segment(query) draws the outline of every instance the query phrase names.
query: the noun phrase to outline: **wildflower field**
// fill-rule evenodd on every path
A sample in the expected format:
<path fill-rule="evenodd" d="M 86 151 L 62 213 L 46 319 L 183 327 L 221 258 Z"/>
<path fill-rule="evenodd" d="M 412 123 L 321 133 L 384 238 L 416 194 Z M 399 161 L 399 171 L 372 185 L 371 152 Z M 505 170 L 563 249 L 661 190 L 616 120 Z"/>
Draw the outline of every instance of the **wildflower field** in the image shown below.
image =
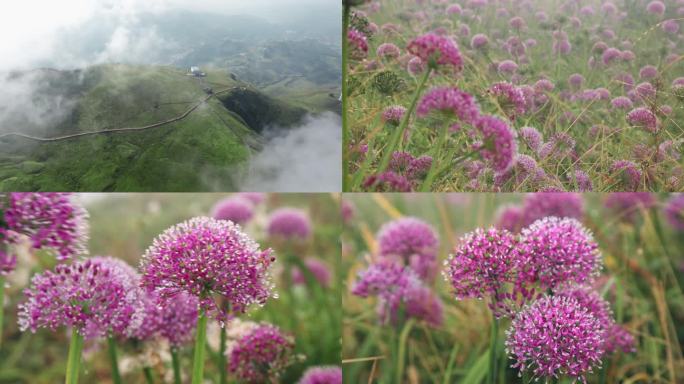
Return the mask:
<path fill-rule="evenodd" d="M 553 0 L 543 1 L 521 0 L 348 0 L 347 4 L 346 101 L 346 168 L 345 191 L 434 191 L 511 192 L 562 191 L 682 191 L 684 187 L 682 160 L 684 133 L 684 2 L 680 0 L 653 1 L 649 0 Z"/>
<path fill-rule="evenodd" d="M 0 265 L 4 300 L 0 344 L 0 383 L 132 383 L 341 383 L 340 356 L 341 293 L 338 281 L 340 220 L 339 195 L 331 194 L 72 194 L 14 193 L 1 195 L 2 218 Z"/>
<path fill-rule="evenodd" d="M 637 193 L 592 194 L 382 194 L 344 195 L 342 267 L 344 294 L 342 363 L 345 383 L 680 383 L 684 378 L 684 360 L 681 346 L 684 341 L 684 235 L 684 195 Z"/>

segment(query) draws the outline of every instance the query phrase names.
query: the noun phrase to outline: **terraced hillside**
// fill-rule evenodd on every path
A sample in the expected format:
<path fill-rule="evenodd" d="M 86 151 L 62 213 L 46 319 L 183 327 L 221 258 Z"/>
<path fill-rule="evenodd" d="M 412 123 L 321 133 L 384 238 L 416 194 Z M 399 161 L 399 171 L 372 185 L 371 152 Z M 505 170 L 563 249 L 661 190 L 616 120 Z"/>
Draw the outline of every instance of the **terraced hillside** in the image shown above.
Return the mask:
<path fill-rule="evenodd" d="M 260 132 L 267 126 L 287 127 L 297 123 L 307 113 L 306 109 L 267 95 L 245 83 L 234 80 L 228 72 L 209 72 L 204 79 L 187 76 L 184 71 L 171 67 L 132 66 L 112 64 L 92 67 L 84 71 L 41 70 L 7 75 L 13 80 L 22 81 L 29 75 L 37 97 L 43 94 L 58 95 L 64 99 L 59 117 L 47 127 L 20 121 L 9 123 L 0 121 L 0 190 L 143 191 L 158 190 L 179 191 L 220 189 L 233 190 L 253 151 L 259 150 L 261 142 Z M 29 137 L 55 139 L 51 141 L 39 141 Z"/>

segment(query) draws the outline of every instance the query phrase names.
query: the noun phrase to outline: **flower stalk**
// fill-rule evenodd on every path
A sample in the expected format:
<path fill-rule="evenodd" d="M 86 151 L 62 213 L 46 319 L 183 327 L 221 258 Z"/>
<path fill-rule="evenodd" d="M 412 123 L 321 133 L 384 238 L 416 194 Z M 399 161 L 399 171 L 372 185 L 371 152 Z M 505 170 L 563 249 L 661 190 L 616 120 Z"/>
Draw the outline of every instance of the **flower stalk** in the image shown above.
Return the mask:
<path fill-rule="evenodd" d="M 196 338 L 195 342 L 193 363 L 192 380 L 192 384 L 202 384 L 204 379 L 204 360 L 206 345 L 206 340 L 207 316 L 203 308 L 201 308 L 198 317 Z"/>
<path fill-rule="evenodd" d="M 72 332 L 67 363 L 65 384 L 77 384 L 79 376 L 81 357 L 84 340 L 82 335 L 78 332 L 77 328 L 73 327 Z"/>
<path fill-rule="evenodd" d="M 107 338 L 108 346 L 109 357 L 110 359 L 112 380 L 114 384 L 121 384 L 121 378 L 118 365 L 118 360 L 117 356 L 116 345 L 114 337 L 110 334 Z"/>

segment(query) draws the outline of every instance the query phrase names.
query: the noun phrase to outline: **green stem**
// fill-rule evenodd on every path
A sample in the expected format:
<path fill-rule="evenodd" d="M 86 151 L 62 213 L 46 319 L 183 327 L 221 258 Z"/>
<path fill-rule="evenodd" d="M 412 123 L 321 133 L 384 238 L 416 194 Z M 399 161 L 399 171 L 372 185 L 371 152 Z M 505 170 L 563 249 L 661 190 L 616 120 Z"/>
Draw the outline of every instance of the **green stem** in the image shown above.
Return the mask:
<path fill-rule="evenodd" d="M 403 118 L 401 123 L 392 134 L 389 145 L 385 149 L 385 154 L 384 154 L 377 172 L 379 174 L 385 171 L 388 165 L 392 155 L 396 149 L 403 136 L 404 132 L 408 126 L 408 123 L 424 87 L 432 71 L 432 68 L 428 67 L 415 92 L 410 106 Z"/>
<path fill-rule="evenodd" d="M 498 376 L 497 367 L 497 352 L 498 326 L 498 319 L 494 316 L 493 316 L 491 328 L 490 354 L 489 365 L 488 384 L 494 384 Z"/>
<path fill-rule="evenodd" d="M 72 330 L 67 363 L 65 384 L 77 384 L 78 382 L 80 367 L 81 356 L 83 347 L 83 337 L 75 327 Z"/>
<path fill-rule="evenodd" d="M 421 188 L 421 192 L 429 192 L 434 179 L 437 173 L 437 164 L 443 146 L 449 134 L 449 129 L 450 129 L 448 125 L 444 125 L 441 130 L 436 146 L 434 148 L 434 153 L 432 157 L 432 162 L 428 173 L 426 178 L 423 183 Z"/>
<path fill-rule="evenodd" d="M 143 371 L 146 381 L 147 384 L 154 384 L 154 381 L 152 369 L 148 366 L 144 366 L 143 369 Z"/>
<path fill-rule="evenodd" d="M 404 374 L 405 356 L 407 340 L 414 323 L 413 319 L 408 320 L 403 328 L 399 338 L 397 353 L 397 361 L 395 366 L 397 367 L 396 374 L 396 379 L 395 383 L 402 383 L 403 375 Z"/>
<path fill-rule="evenodd" d="M 342 42 L 342 116 L 343 138 L 343 159 L 342 163 L 343 179 L 343 191 L 348 191 L 349 185 L 348 186 L 349 171 L 348 167 L 350 160 L 350 151 L 349 147 L 350 141 L 350 137 L 348 117 L 348 103 L 347 99 L 348 85 L 348 36 L 347 38 L 351 6 L 344 1 L 343 9 Z"/>
<path fill-rule="evenodd" d="M 107 339 L 108 343 L 108 348 L 110 360 L 111 368 L 112 380 L 114 384 L 121 384 L 121 378 L 118 366 L 117 352 L 116 349 L 115 340 L 113 336 L 109 335 Z"/>
<path fill-rule="evenodd" d="M 192 379 L 192 384 L 202 384 L 204 380 L 204 360 L 206 345 L 206 339 L 207 317 L 204 309 L 201 309 L 198 316 L 196 336 L 194 351 Z"/>
<path fill-rule="evenodd" d="M 4 288 L 5 282 L 5 277 L 2 275 L 0 275 L 0 348 L 2 345 L 3 323 L 4 315 L 4 302 L 5 286 Z"/>
<path fill-rule="evenodd" d="M 220 341 L 218 361 L 219 362 L 218 366 L 219 372 L 219 384 L 226 384 L 227 382 L 226 355 L 225 357 L 226 339 L 227 335 L 226 334 L 226 329 L 224 325 L 220 330 Z"/>
<path fill-rule="evenodd" d="M 178 351 L 176 347 L 172 347 L 171 349 L 172 365 L 173 370 L 174 384 L 181 384 L 181 379 L 180 362 L 178 354 Z"/>

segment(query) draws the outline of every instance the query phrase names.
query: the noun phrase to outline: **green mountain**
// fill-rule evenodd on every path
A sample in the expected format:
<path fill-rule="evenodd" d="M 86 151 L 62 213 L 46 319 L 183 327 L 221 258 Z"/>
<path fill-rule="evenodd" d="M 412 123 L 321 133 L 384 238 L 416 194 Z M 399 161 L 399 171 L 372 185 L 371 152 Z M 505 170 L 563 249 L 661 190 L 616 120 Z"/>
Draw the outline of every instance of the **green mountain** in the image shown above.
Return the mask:
<path fill-rule="evenodd" d="M 172 67 L 109 64 L 91 67 L 86 70 L 59 71 L 46 69 L 8 75 L 7 81 L 20 81 L 29 76 L 41 79 L 33 82 L 36 95 L 59 95 L 69 101 L 67 113 L 60 113 L 59 121 L 51 121 L 49 129 L 16 122 L 9 126 L 0 122 L 0 190 L 75 191 L 163 191 L 235 190 L 252 153 L 259 150 L 263 141 L 261 135 L 265 127 L 276 126 L 285 129 L 298 123 L 306 113 L 339 108 L 333 93 L 313 87 L 275 87 L 271 91 L 258 89 L 226 71 L 205 70 L 207 76 L 202 78 L 188 76 L 185 71 Z M 29 136 L 56 139 L 49 141 L 41 141 L 16 135 L 17 132 Z"/>

